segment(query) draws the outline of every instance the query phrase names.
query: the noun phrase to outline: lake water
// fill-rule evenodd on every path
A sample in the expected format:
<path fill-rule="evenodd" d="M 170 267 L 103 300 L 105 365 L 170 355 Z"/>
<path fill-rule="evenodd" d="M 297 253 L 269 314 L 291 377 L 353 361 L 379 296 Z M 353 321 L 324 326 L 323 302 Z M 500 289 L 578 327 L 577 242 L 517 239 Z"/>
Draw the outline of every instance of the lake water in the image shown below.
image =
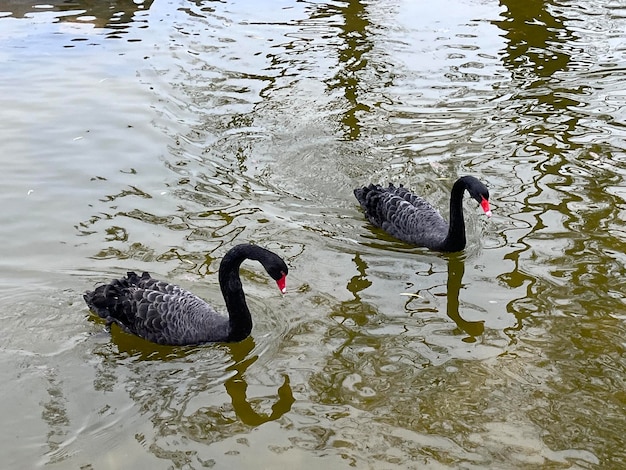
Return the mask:
<path fill-rule="evenodd" d="M 5 468 L 303 468 L 437 469 L 444 468 L 625 468 L 626 449 L 626 3 L 611 0 L 568 2 L 515 0 L 229 2 L 172 0 L 0 2 L 0 195 L 1 402 L 0 455 Z M 240 344 L 161 348 L 106 326 L 89 313 L 81 293 L 130 270 L 145 271 L 182 285 L 222 307 L 216 273 L 221 257 L 234 244 L 250 241 L 271 248 L 289 263 L 288 294 L 282 297 L 260 267 L 246 262 L 242 278 L 255 320 L 252 336 Z M 476 175 L 489 187 L 494 217 L 487 219 L 473 200 L 465 198 L 468 244 L 464 252 L 446 255 L 404 245 L 367 224 L 351 190 L 366 183 L 402 183 L 447 213 L 449 191 L 456 177 Z"/>

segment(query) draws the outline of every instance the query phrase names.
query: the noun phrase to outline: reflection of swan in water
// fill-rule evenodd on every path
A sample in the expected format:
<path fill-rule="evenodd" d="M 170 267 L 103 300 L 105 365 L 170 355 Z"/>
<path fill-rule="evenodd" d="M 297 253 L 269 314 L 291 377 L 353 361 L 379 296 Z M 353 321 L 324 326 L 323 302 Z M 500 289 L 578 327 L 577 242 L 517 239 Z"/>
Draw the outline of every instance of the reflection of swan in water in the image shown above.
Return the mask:
<path fill-rule="evenodd" d="M 467 342 L 471 342 L 484 333 L 484 321 L 468 321 L 462 318 L 459 312 L 459 295 L 465 268 L 465 255 L 461 253 L 452 253 L 445 256 L 448 260 L 447 293 L 447 315 L 455 322 L 457 326 L 471 337 L 463 340 Z M 372 282 L 367 279 L 366 273 L 367 265 L 360 255 L 356 254 L 353 260 L 356 265 L 359 274 L 352 277 L 346 288 L 353 294 L 354 299 L 342 302 L 338 310 L 332 315 L 344 318 L 342 322 L 349 318 L 359 325 L 365 325 L 371 317 L 375 316 L 377 312 L 369 304 L 362 302 L 359 292 L 370 286 Z M 407 305 L 413 300 L 407 301 Z"/>
<path fill-rule="evenodd" d="M 446 295 L 447 301 L 446 312 L 449 318 L 455 322 L 459 329 L 471 336 L 468 338 L 464 338 L 463 341 L 468 342 L 474 342 L 476 337 L 484 334 L 484 321 L 468 321 L 461 317 L 459 310 L 460 305 L 459 298 L 459 294 L 463 284 L 462 280 L 465 268 L 463 253 L 452 253 L 445 256 L 448 261 L 446 291 Z M 417 298 L 421 298 L 420 293 L 423 290 L 418 290 L 416 294 L 404 294 L 412 297 L 404 304 L 407 311 L 419 312 L 428 311 L 435 313 L 439 309 L 430 307 L 417 309 L 408 307 L 411 303 L 415 302 Z M 442 285 L 436 285 L 424 290 L 428 292 L 433 289 L 440 289 Z M 438 294 L 429 293 L 429 296 L 434 295 L 438 297 Z M 431 271 L 427 273 L 430 275 Z"/>
<path fill-rule="evenodd" d="M 359 293 L 371 286 L 372 282 L 368 280 L 366 272 L 367 264 L 357 252 L 353 258 L 358 274 L 352 277 L 345 288 L 353 295 L 353 299 L 347 300 L 339 303 L 330 316 L 340 318 L 340 323 L 344 324 L 348 320 L 353 321 L 356 325 L 363 326 L 367 324 L 376 313 L 376 310 L 368 303 L 362 300 Z"/>
<path fill-rule="evenodd" d="M 247 384 L 243 376 L 247 368 L 258 359 L 258 356 L 247 357 L 255 345 L 254 340 L 250 337 L 240 343 L 228 345 L 235 363 L 226 369 L 230 371 L 236 371 L 235 375 L 228 379 L 224 384 L 227 392 L 231 399 L 233 408 L 236 414 L 244 424 L 252 426 L 257 426 L 267 422 L 276 420 L 288 412 L 295 401 L 290 385 L 289 377 L 285 374 L 283 383 L 277 390 L 278 398 L 272 407 L 272 411 L 269 415 L 261 414 L 255 411 L 247 399 Z"/>
<path fill-rule="evenodd" d="M 276 420 L 290 411 L 295 400 L 290 385 L 289 377 L 285 374 L 283 383 L 277 390 L 278 397 L 269 415 L 256 412 L 248 400 L 247 393 L 248 385 L 244 378 L 246 369 L 259 359 L 257 355 L 250 355 L 256 345 L 252 336 L 238 343 L 228 343 L 220 345 L 220 349 L 214 352 L 221 354 L 227 349 L 233 361 L 232 365 L 225 368 L 227 372 L 236 372 L 223 383 L 227 393 L 230 397 L 234 412 L 241 422 L 250 426 L 257 426 L 267 422 Z M 205 346 L 185 347 L 176 347 L 159 345 L 126 333 L 120 329 L 111 329 L 111 342 L 116 345 L 120 356 L 137 358 L 137 360 L 153 360 L 164 361 L 181 360 L 201 350 L 208 354 L 212 349 Z M 186 418 L 193 421 L 193 415 Z M 200 409 L 195 413 L 203 413 Z M 197 389 L 194 394 L 197 395 Z"/>
<path fill-rule="evenodd" d="M 459 309 L 459 293 L 462 286 L 462 280 L 465 268 L 465 261 L 462 254 L 452 254 L 448 256 L 447 296 L 447 314 L 457 325 L 461 329 L 471 336 L 476 337 L 482 335 L 484 331 L 484 321 L 466 321 L 460 316 Z"/>

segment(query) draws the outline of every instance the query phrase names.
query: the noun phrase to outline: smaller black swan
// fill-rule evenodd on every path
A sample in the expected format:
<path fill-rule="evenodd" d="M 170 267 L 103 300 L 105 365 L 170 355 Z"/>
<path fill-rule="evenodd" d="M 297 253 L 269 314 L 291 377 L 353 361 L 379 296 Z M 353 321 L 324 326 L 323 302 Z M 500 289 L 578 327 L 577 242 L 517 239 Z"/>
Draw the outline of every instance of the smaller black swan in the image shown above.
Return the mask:
<path fill-rule="evenodd" d="M 219 273 L 219 282 L 228 312 L 228 316 L 218 312 L 203 300 L 181 287 L 151 278 L 149 274 L 145 272 L 140 276 L 133 272 L 128 272 L 127 277 L 110 282 L 84 294 L 84 299 L 91 310 L 107 321 L 107 326 L 114 322 L 124 330 L 153 342 L 165 345 L 189 345 L 210 342 L 238 342 L 248 337 L 252 329 L 252 320 L 245 298 L 239 273 L 240 264 L 247 259 L 258 260 L 267 272 L 276 282 L 282 293 L 286 293 L 286 277 L 289 269 L 279 256 L 268 250 L 254 245 L 242 244 L 234 247 L 226 253 L 220 264 Z"/>
<path fill-rule="evenodd" d="M 490 218 L 489 193 L 485 185 L 473 176 L 465 176 L 458 179 L 453 185 L 450 200 L 450 225 L 445 221 L 438 211 L 422 198 L 411 193 L 401 185 L 397 188 L 392 184 L 387 188 L 372 184 L 366 187 L 355 189 L 354 194 L 364 210 L 367 218 L 371 223 L 397 238 L 408 243 L 438 251 L 449 252 L 461 251 L 465 248 L 466 242 L 462 202 L 463 194 L 466 189 L 469 193 L 481 206 L 486 215 Z"/>

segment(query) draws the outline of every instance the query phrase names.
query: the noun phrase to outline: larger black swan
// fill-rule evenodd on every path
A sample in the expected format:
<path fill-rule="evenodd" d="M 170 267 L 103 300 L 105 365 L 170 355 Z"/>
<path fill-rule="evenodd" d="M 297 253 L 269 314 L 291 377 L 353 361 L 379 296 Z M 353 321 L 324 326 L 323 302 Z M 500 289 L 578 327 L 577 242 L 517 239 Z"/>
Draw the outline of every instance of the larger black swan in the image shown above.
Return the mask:
<path fill-rule="evenodd" d="M 115 323 L 128 332 L 162 345 L 189 345 L 210 342 L 238 342 L 249 336 L 252 328 L 252 320 L 245 298 L 239 273 L 240 264 L 247 259 L 258 260 L 277 284 L 282 293 L 286 293 L 286 276 L 289 268 L 280 257 L 269 250 L 251 244 L 241 244 L 230 249 L 221 261 L 219 271 L 219 282 L 229 316 L 217 312 L 203 300 L 181 287 L 151 278 L 145 271 L 141 276 L 129 271 L 126 277 L 110 282 L 84 294 L 84 299 L 91 310 L 107 321 L 107 325 Z"/>
<path fill-rule="evenodd" d="M 489 204 L 489 192 L 485 185 L 473 176 L 463 176 L 456 181 L 452 188 L 450 200 L 450 223 L 448 224 L 434 207 L 420 197 L 413 194 L 402 186 L 396 187 L 392 184 L 387 188 L 372 184 L 366 187 L 355 189 L 354 194 L 364 210 L 367 218 L 372 224 L 382 229 L 394 237 L 411 244 L 426 247 L 434 251 L 453 252 L 464 250 L 466 244 L 465 227 L 462 204 L 463 194 L 465 190 L 479 203 L 487 216 L 492 216 Z"/>

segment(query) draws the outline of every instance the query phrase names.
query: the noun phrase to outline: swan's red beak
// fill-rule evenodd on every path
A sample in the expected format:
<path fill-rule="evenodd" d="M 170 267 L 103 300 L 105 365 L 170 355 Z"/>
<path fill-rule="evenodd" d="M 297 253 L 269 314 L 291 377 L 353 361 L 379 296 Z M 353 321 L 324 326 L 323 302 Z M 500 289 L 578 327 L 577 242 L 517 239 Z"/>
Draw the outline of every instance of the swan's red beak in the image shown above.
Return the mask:
<path fill-rule="evenodd" d="M 282 294 L 285 294 L 287 290 L 286 287 L 286 274 L 282 274 L 284 275 L 279 279 L 276 282 L 278 286 L 278 287 Z"/>
<path fill-rule="evenodd" d="M 492 213 L 490 209 L 489 201 L 483 197 L 481 202 L 480 204 L 483 210 L 487 217 L 491 217 L 492 215 Z"/>

